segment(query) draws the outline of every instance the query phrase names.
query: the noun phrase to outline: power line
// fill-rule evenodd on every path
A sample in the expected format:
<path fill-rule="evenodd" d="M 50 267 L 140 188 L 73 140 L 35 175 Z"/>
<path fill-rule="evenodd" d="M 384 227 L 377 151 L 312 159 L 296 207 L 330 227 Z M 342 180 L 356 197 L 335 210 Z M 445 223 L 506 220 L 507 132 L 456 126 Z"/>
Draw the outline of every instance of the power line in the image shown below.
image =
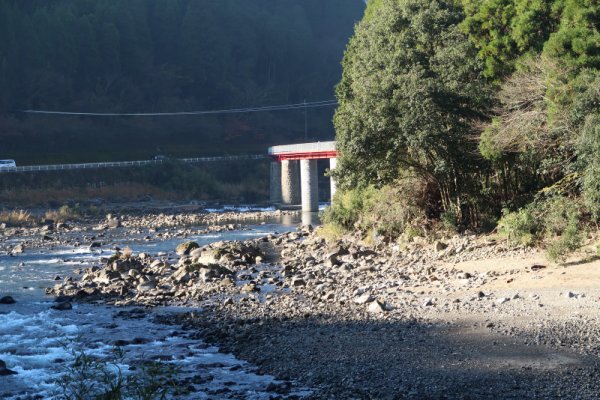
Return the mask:
<path fill-rule="evenodd" d="M 108 113 L 86 112 L 53 111 L 47 110 L 20 110 L 19 112 L 30 114 L 55 115 L 68 116 L 83 116 L 106 117 L 121 116 L 125 117 L 172 116 L 186 116 L 209 115 L 247 113 L 290 110 L 336 106 L 338 100 L 325 100 L 323 101 L 307 102 L 291 104 L 267 106 L 261 107 L 252 107 L 233 109 L 180 112 L 154 113 Z"/>

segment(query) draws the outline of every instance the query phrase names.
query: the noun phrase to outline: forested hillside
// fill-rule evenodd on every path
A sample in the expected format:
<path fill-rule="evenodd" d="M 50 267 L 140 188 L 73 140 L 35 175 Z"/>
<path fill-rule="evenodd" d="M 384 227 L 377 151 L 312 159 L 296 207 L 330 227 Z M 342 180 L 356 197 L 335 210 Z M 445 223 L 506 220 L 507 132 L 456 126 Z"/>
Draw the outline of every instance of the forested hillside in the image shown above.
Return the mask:
<path fill-rule="evenodd" d="M 304 110 L 245 115 L 163 118 L 95 118 L 26 116 L 16 111 L 26 109 L 61 110 L 80 112 L 165 112 L 221 109 L 293 103 L 333 98 L 333 89 L 341 74 L 340 62 L 354 23 L 362 17 L 365 8 L 362 0 L 30 0 L 0 0 L 0 158 L 16 158 L 18 163 L 129 159 L 147 158 L 158 153 L 175 156 L 262 151 L 273 142 L 302 140 L 304 136 Z M 333 108 L 309 110 L 310 138 L 331 138 Z"/>
<path fill-rule="evenodd" d="M 428 234 L 423 227 L 454 231 L 467 228 L 494 229 L 514 242 L 527 245 L 545 244 L 552 259 L 560 259 L 583 243 L 586 233 L 600 217 L 600 7 L 596 0 L 379 0 L 370 2 L 364 20 L 358 25 L 345 55 L 343 78 L 336 91 L 340 104 L 335 117 L 338 145 L 342 155 L 336 175 L 343 189 L 328 216 L 334 225 L 392 237 Z"/>

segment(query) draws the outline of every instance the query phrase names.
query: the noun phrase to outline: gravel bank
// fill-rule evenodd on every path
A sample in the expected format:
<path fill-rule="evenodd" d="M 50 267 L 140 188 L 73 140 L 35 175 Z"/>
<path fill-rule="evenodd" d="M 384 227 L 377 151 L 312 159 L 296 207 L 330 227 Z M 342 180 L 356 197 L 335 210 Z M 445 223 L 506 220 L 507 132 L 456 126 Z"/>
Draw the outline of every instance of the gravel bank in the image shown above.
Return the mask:
<path fill-rule="evenodd" d="M 460 235 L 444 243 L 415 242 L 408 246 L 384 245 L 370 249 L 350 239 L 329 244 L 306 228 L 291 233 L 242 242 L 223 242 L 201 247 L 188 243 L 180 247 L 178 256 L 158 258 L 150 255 L 124 255 L 107 261 L 104 267 L 85 271 L 80 280 L 62 282 L 50 290 L 52 294 L 90 300 L 107 300 L 118 305 L 142 305 L 177 304 L 201 306 L 203 311 L 182 318 L 185 328 L 197 331 L 204 339 L 257 365 L 260 370 L 288 383 L 279 390 L 284 393 L 294 385 L 313 388 L 312 398 L 335 399 L 341 398 L 490 399 L 552 398 L 591 399 L 600 397 L 600 383 L 597 379 L 600 330 L 597 315 L 599 290 L 594 285 L 600 278 L 599 265 L 580 263 L 569 267 L 550 265 L 538 253 L 522 248 L 510 248 L 487 238 Z"/>

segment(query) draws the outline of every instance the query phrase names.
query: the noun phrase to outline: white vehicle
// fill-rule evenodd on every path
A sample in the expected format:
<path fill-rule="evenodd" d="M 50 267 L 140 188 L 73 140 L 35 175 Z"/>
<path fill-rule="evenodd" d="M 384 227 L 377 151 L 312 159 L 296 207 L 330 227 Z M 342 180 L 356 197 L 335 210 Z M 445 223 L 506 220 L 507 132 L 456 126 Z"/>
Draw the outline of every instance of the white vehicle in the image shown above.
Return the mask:
<path fill-rule="evenodd" d="M 15 160 L 7 159 L 9 160 L 0 160 L 0 169 L 3 169 L 12 168 L 16 167 L 16 163 Z"/>

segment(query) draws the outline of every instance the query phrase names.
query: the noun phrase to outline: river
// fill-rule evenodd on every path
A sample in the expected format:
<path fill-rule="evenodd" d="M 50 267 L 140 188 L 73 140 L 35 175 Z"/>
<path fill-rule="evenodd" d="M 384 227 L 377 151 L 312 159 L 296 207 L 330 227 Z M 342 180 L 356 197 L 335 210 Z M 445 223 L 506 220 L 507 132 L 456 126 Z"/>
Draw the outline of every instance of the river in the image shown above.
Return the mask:
<path fill-rule="evenodd" d="M 254 367 L 199 340 L 186 334 L 178 326 L 162 324 L 154 321 L 157 315 L 182 312 L 174 307 L 145 310 L 90 304 L 75 303 L 70 311 L 52 310 L 53 299 L 45 295 L 44 288 L 53 286 L 56 279 L 71 275 L 75 269 L 99 263 L 100 257 L 108 257 L 115 252 L 109 249 L 92 250 L 87 247 L 63 246 L 50 249 L 33 249 L 17 256 L 0 255 L 0 296 L 12 296 L 17 302 L 11 305 L 0 305 L 0 357 L 16 375 L 0 376 L 0 399 L 15 400 L 63 398 L 61 392 L 68 384 L 56 384 L 73 364 L 73 360 L 80 352 L 99 360 L 110 360 L 105 366 L 113 371 L 120 371 L 127 377 L 141 361 L 160 361 L 177 369 L 178 378 L 187 378 L 190 393 L 174 396 L 183 399 L 231 398 L 268 399 L 274 394 L 268 387 L 279 384 L 273 377 L 256 374 Z M 243 240 L 294 229 L 299 220 L 289 219 L 250 226 L 248 230 L 233 231 L 194 236 L 184 239 L 197 241 L 200 245 L 223 240 Z M 135 253 L 142 252 L 154 255 L 173 252 L 182 239 L 140 241 L 130 237 L 117 244 L 121 247 L 130 247 Z M 117 340 L 128 344 L 123 348 L 124 352 L 116 360 L 113 354 Z M 16 243 L 18 238 L 8 238 Z M 187 307 L 184 311 L 194 311 Z"/>

